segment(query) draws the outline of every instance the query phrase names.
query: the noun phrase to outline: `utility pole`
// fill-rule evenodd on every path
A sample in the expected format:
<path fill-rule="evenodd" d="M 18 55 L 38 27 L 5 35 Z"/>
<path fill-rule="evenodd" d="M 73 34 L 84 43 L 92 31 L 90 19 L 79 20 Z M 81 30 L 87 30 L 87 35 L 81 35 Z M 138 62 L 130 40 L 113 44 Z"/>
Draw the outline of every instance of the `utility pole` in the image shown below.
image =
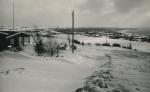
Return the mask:
<path fill-rule="evenodd" d="M 74 9 L 72 12 L 72 53 L 74 53 Z"/>
<path fill-rule="evenodd" d="M 14 0 L 13 1 L 13 31 L 15 31 L 15 20 L 14 22 L 15 18 L 15 8 L 14 10 L 15 7 Z"/>
<path fill-rule="evenodd" d="M 107 43 L 107 32 L 106 34 L 106 45 Z"/>

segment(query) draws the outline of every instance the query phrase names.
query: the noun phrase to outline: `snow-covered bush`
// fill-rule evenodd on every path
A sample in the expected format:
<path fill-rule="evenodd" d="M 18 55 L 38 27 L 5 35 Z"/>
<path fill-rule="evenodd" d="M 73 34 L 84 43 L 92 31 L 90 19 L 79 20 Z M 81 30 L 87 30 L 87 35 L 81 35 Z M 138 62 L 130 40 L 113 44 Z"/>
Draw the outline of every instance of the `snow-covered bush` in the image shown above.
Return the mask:
<path fill-rule="evenodd" d="M 58 55 L 58 51 L 59 45 L 56 41 L 49 40 L 49 41 L 45 43 L 45 48 L 46 52 L 50 54 L 52 56 L 56 54 Z"/>
<path fill-rule="evenodd" d="M 122 46 L 122 48 L 128 49 L 132 50 L 132 44 L 130 42 L 129 46 Z"/>
<path fill-rule="evenodd" d="M 59 44 L 59 45 L 58 49 L 61 50 L 66 50 L 67 44 L 66 43 L 63 43 Z"/>

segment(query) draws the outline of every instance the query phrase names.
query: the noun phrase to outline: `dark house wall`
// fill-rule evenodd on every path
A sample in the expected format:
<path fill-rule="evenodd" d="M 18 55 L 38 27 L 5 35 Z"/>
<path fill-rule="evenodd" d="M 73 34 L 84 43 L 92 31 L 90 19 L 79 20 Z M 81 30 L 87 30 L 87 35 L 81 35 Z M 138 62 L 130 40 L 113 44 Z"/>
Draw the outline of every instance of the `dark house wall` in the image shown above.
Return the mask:
<path fill-rule="evenodd" d="M 5 50 L 7 47 L 7 42 L 5 37 L 7 36 L 1 35 L 0 36 L 0 51 Z"/>
<path fill-rule="evenodd" d="M 7 40 L 8 41 L 8 45 L 13 45 L 11 46 L 15 47 L 19 46 L 19 38 L 18 37 L 14 37 Z"/>

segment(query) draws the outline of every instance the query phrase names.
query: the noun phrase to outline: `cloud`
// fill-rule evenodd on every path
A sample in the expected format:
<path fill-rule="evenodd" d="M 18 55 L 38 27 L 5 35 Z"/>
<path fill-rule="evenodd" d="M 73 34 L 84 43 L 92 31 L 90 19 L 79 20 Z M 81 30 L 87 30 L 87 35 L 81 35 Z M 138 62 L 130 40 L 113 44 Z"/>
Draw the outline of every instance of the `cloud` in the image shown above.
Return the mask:
<path fill-rule="evenodd" d="M 85 0 L 84 3 L 79 4 L 78 6 L 79 10 L 84 11 L 92 11 L 97 12 L 101 10 L 105 5 L 105 0 Z"/>
<path fill-rule="evenodd" d="M 71 14 L 72 10 L 75 10 L 75 26 L 78 27 L 143 27 L 149 27 L 149 25 L 145 23 L 149 23 L 150 11 L 149 12 L 150 6 L 150 0 L 15 0 L 15 25 L 18 26 L 27 25 L 48 26 L 52 27 L 54 26 L 67 27 L 71 27 Z M 12 0 L 0 0 L 0 25 L 12 25 Z"/>
<path fill-rule="evenodd" d="M 122 13 L 126 13 L 131 11 L 137 8 L 147 5 L 147 3 L 150 3 L 149 0 L 113 0 L 114 4 L 114 5 L 116 9 L 117 10 Z"/>
<path fill-rule="evenodd" d="M 64 23 L 65 21 L 67 26 L 69 13 L 71 13 L 72 7 L 70 0 L 37 0 L 14 0 L 15 2 L 15 24 L 19 26 L 22 25 L 55 25 L 60 25 L 59 23 L 63 22 L 61 21 L 65 19 Z M 0 0 L 3 3 L 0 3 L 0 24 L 8 25 L 12 25 L 12 0 Z"/>

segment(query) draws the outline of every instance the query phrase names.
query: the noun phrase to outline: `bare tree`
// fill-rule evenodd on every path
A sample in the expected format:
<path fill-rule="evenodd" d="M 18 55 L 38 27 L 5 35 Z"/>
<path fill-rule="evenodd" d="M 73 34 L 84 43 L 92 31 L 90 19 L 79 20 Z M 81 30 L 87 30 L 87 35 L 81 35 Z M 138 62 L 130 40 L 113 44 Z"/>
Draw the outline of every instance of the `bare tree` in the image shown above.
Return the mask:
<path fill-rule="evenodd" d="M 45 51 L 44 49 L 44 45 L 42 40 L 38 32 L 36 35 L 36 39 L 35 43 L 36 41 L 34 48 L 36 53 L 37 51 L 38 55 L 39 56 L 41 56 L 39 55 Z"/>
<path fill-rule="evenodd" d="M 38 54 L 38 56 L 41 56 L 39 55 L 45 51 L 44 49 L 44 45 L 41 39 L 39 42 L 35 44 L 35 50 Z"/>

